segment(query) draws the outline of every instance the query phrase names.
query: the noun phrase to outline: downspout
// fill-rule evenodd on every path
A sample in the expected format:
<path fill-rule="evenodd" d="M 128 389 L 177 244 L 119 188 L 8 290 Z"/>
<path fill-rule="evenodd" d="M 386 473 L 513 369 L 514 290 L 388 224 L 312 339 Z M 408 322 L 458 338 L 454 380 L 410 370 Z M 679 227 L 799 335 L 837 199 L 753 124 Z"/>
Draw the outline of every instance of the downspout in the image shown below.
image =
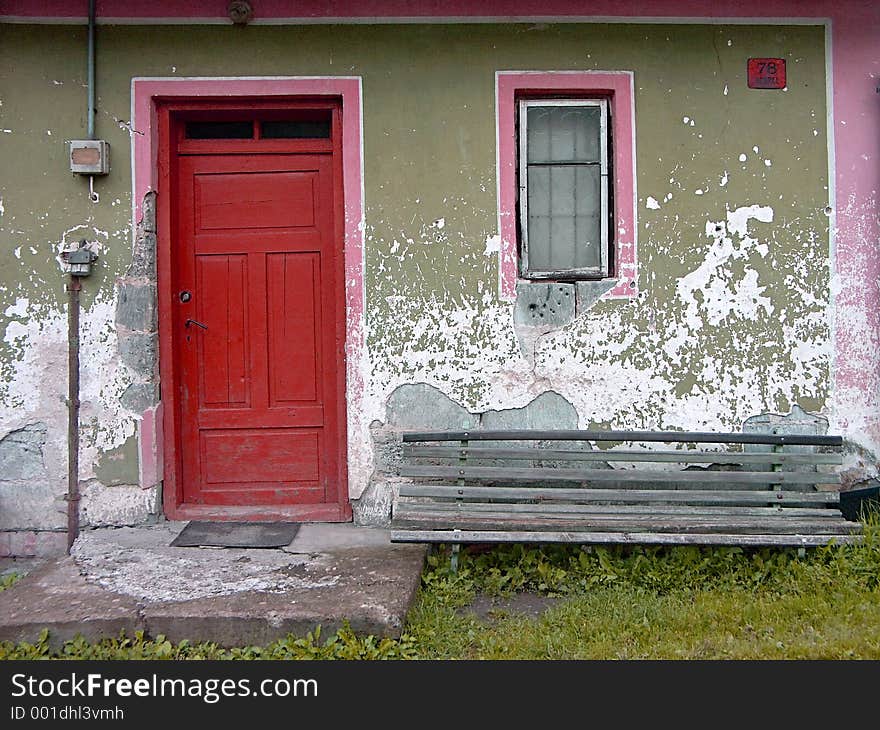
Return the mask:
<path fill-rule="evenodd" d="M 71 272 L 68 288 L 69 297 L 68 310 L 68 483 L 67 506 L 67 552 L 69 553 L 79 534 L 79 505 L 80 501 L 79 482 L 79 430 L 80 396 L 80 306 L 81 276 Z M 87 134 L 89 139 L 95 139 L 95 42 L 96 0 L 89 0 L 87 67 Z M 90 190 L 93 181 L 90 177 Z"/>
<path fill-rule="evenodd" d="M 95 139 L 95 36 L 96 14 L 96 0 L 89 0 L 88 39 L 87 72 L 87 133 L 89 139 Z"/>
<path fill-rule="evenodd" d="M 68 289 L 69 296 L 68 313 L 68 383 L 69 387 L 68 398 L 68 444 L 67 547 L 68 554 L 79 533 L 79 412 L 80 408 L 79 391 L 80 370 L 79 361 L 79 332 L 81 277 L 71 274 Z"/>

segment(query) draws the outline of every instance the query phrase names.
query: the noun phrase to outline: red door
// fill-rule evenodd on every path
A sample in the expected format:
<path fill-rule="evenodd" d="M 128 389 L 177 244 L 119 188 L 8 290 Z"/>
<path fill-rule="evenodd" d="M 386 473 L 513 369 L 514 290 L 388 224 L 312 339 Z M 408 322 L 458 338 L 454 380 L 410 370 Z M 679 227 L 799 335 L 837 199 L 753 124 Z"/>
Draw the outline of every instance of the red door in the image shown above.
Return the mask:
<path fill-rule="evenodd" d="M 341 272 L 342 251 L 335 217 L 337 181 L 333 153 L 188 154 L 177 156 L 177 237 L 170 241 L 171 288 L 170 315 L 175 354 L 174 386 L 178 507 L 227 507 L 265 507 L 251 514 L 276 514 L 271 507 L 347 505 L 342 474 L 341 383 L 343 378 L 342 343 L 337 335 L 343 308 Z M 344 512 L 306 512 L 279 513 L 344 518 Z"/>

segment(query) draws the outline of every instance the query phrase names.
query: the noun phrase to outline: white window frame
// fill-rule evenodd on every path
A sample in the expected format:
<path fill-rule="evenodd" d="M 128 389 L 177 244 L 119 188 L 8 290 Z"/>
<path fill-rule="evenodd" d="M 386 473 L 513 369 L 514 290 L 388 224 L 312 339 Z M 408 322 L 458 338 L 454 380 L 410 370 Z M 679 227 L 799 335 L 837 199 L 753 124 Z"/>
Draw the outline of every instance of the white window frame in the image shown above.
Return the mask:
<path fill-rule="evenodd" d="M 520 257 L 520 276 L 527 279 L 588 279 L 605 278 L 609 277 L 609 249 L 611 244 L 609 232 L 609 206 L 608 131 L 609 104 L 607 99 L 595 98 L 533 98 L 520 100 L 518 104 L 519 203 L 521 244 Z M 589 106 L 600 108 L 600 246 L 600 266 L 554 270 L 537 270 L 529 268 L 528 193 L 527 118 L 528 107 Z"/>

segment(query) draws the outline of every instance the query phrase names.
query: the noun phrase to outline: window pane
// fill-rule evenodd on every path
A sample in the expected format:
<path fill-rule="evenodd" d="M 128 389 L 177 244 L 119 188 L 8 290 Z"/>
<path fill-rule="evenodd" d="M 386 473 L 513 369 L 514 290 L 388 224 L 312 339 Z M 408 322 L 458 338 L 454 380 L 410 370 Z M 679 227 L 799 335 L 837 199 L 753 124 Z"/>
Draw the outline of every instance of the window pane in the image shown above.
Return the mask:
<path fill-rule="evenodd" d="M 330 120 L 310 120 L 286 121 L 261 121 L 261 137 L 268 139 L 330 138 Z"/>
<path fill-rule="evenodd" d="M 536 271 L 553 271 L 599 267 L 601 263 L 601 177 L 599 167 L 594 165 L 555 166 L 551 165 L 528 165 L 528 247 L 529 269 Z"/>
<path fill-rule="evenodd" d="M 557 162 L 600 162 L 600 131 L 601 109 L 597 106 L 528 106 L 527 111 L 527 142 L 529 163 Z"/>
<path fill-rule="evenodd" d="M 192 121 L 186 123 L 186 137 L 190 139 L 251 139 L 253 135 L 253 123 L 249 121 L 203 122 Z"/>
<path fill-rule="evenodd" d="M 576 229 L 575 266 L 579 268 L 601 267 L 602 236 L 601 175 L 599 166 L 579 166 L 575 168 L 575 213 Z"/>

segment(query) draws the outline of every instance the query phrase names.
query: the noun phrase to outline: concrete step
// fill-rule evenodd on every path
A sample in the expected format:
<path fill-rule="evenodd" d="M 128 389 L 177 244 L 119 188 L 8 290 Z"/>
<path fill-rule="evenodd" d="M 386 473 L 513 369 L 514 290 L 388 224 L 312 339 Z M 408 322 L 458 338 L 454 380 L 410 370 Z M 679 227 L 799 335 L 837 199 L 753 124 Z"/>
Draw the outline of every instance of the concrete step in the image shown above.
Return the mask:
<path fill-rule="evenodd" d="M 57 646 L 79 634 L 91 641 L 141 630 L 153 638 L 163 633 L 170 641 L 212 641 L 224 646 L 264 645 L 292 633 L 300 636 L 320 625 L 325 635 L 336 631 L 347 620 L 356 632 L 398 638 L 418 587 L 426 553 L 423 545 L 391 545 L 387 531 L 344 525 L 303 525 L 295 541 L 284 549 L 171 548 L 169 544 L 185 523 L 165 523 L 153 527 L 87 531 L 81 535 L 70 557 L 49 561 L 0 594 L 0 640 L 35 642 L 43 628 L 49 629 L 51 645 Z"/>

